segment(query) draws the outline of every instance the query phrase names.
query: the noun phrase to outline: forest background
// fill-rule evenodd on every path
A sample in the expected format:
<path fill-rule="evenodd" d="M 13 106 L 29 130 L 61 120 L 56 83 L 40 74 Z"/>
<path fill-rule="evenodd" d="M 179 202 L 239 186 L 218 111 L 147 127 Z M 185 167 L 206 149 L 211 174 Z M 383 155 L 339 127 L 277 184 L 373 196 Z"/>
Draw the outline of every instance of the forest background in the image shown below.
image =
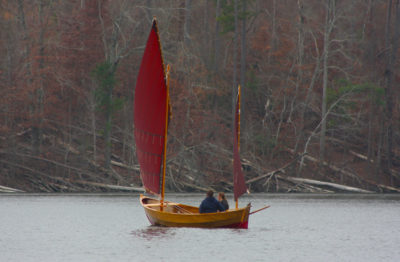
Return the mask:
<path fill-rule="evenodd" d="M 252 192 L 317 192 L 350 191 L 400 192 L 400 114 L 399 91 L 400 74 L 399 61 L 400 7 L 399 0 L 170 0 L 163 1 L 147 0 L 128 1 L 124 0 L 0 0 L 0 189 L 5 192 L 20 190 L 30 192 L 78 192 L 134 190 L 141 185 L 133 137 L 133 102 L 136 79 L 153 16 L 157 16 L 164 61 L 172 67 L 170 84 L 172 115 L 169 130 L 167 166 L 167 190 L 178 192 L 201 191 L 211 188 L 230 192 L 232 188 L 232 127 L 233 107 L 238 85 L 242 86 L 241 158 L 248 186 Z"/>

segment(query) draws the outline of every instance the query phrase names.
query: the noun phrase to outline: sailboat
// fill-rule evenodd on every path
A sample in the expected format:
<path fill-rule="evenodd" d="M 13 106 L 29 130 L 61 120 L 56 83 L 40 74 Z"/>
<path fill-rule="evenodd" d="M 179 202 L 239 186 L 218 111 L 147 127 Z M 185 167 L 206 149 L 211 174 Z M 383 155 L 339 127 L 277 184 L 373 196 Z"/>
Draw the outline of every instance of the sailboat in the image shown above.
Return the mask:
<path fill-rule="evenodd" d="M 198 207 L 172 202 L 165 200 L 165 183 L 166 167 L 167 135 L 169 120 L 169 115 L 171 110 L 169 92 L 169 65 L 165 71 L 157 22 L 154 18 L 145 49 L 136 83 L 134 103 L 134 133 L 137 158 L 140 165 L 140 175 L 145 191 L 155 197 L 140 195 L 140 202 L 151 225 L 174 227 L 219 228 L 248 228 L 248 223 L 251 205 L 249 204 L 242 208 L 238 208 L 238 198 L 247 191 L 239 157 L 240 113 L 240 87 L 238 94 L 235 119 L 234 146 L 233 152 L 234 160 L 234 196 L 236 203 L 236 207 L 223 212 L 209 213 L 199 213 Z"/>

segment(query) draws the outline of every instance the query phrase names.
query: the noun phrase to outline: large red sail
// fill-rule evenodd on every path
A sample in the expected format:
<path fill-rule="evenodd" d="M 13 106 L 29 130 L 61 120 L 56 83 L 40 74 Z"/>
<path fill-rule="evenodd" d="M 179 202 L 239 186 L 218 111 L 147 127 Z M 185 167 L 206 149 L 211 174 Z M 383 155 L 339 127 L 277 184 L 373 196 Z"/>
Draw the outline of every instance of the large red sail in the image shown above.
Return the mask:
<path fill-rule="evenodd" d="M 234 184 L 234 197 L 235 201 L 237 201 L 239 197 L 247 191 L 247 188 L 245 182 L 244 175 L 242 171 L 242 166 L 239 153 L 240 126 L 240 87 L 239 85 L 236 105 L 235 116 L 234 136 L 233 151 L 233 162 Z"/>
<path fill-rule="evenodd" d="M 165 138 L 167 101 L 168 94 L 166 84 L 164 67 L 156 20 L 154 20 L 151 31 L 148 38 L 137 79 L 135 91 L 134 104 L 134 117 L 136 152 L 141 172 L 141 177 L 145 190 L 156 195 L 160 193 L 161 174 L 161 170 Z"/>

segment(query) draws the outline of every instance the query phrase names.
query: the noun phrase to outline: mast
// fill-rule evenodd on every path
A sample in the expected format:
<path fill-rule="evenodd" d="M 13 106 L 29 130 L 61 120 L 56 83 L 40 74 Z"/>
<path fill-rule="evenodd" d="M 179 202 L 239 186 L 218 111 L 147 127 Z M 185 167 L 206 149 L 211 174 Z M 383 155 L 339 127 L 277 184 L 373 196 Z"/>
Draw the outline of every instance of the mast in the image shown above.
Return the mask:
<path fill-rule="evenodd" d="M 237 111 L 238 111 L 237 114 L 237 149 L 239 153 L 240 151 L 240 117 L 241 99 L 241 87 L 242 86 L 238 85 L 237 106 L 238 108 Z M 238 208 L 238 197 L 235 201 L 236 207 L 237 210 Z"/>
<path fill-rule="evenodd" d="M 166 78 L 166 94 L 167 92 L 166 100 L 165 121 L 165 132 L 164 137 L 165 135 L 164 143 L 164 147 L 163 162 L 162 167 L 163 165 L 162 175 L 161 194 L 161 209 L 162 211 L 164 201 L 165 191 L 165 184 L 166 168 L 166 164 L 167 144 L 168 122 L 169 122 L 168 115 L 169 117 L 169 107 L 170 103 L 169 98 L 169 78 L 170 66 L 168 63 L 167 67 Z"/>
<path fill-rule="evenodd" d="M 165 115 L 165 121 L 164 142 L 163 150 L 162 169 L 161 190 L 161 203 L 160 210 L 163 211 L 163 205 L 165 197 L 165 186 L 166 168 L 166 164 L 167 144 L 167 140 L 169 116 L 170 101 L 169 96 L 169 78 L 170 66 L 168 63 L 166 72 L 165 73 L 166 93 Z M 162 53 L 162 49 L 157 22 L 155 15 L 152 20 L 155 21 L 155 25 L 157 33 L 157 37 L 159 45 L 162 63 L 163 68 L 165 69 L 164 65 L 164 61 Z"/>
<path fill-rule="evenodd" d="M 239 84 L 238 89 L 235 114 L 234 129 L 235 129 L 233 142 L 233 169 L 234 195 L 234 199 L 236 203 L 236 208 L 238 208 L 238 199 L 242 194 L 246 193 L 247 189 L 242 168 L 239 151 L 240 147 L 240 112 L 241 88 Z"/>
<path fill-rule="evenodd" d="M 241 114 L 240 110 L 241 106 L 241 87 L 242 86 L 238 85 L 238 103 L 237 101 L 238 106 L 238 110 L 237 125 L 237 146 L 239 152 L 240 150 L 240 126 Z"/>

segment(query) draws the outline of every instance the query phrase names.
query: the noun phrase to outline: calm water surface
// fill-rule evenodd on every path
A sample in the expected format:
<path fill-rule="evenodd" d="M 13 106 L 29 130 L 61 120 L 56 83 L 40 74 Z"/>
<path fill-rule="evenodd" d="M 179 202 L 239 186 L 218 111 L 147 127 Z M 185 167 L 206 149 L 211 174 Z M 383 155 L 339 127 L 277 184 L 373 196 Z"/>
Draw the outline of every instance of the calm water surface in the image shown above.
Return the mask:
<path fill-rule="evenodd" d="M 396 261 L 400 261 L 400 196 L 390 195 L 289 195 L 256 194 L 241 198 L 241 207 L 251 201 L 254 210 L 268 203 L 272 207 L 250 216 L 249 229 L 211 229 L 163 228 L 150 226 L 138 201 L 138 195 L 9 195 L 0 195 L 0 261 Z M 189 194 L 168 195 L 168 200 L 198 205 L 204 195 Z M 234 205 L 230 196 L 230 205 Z"/>

